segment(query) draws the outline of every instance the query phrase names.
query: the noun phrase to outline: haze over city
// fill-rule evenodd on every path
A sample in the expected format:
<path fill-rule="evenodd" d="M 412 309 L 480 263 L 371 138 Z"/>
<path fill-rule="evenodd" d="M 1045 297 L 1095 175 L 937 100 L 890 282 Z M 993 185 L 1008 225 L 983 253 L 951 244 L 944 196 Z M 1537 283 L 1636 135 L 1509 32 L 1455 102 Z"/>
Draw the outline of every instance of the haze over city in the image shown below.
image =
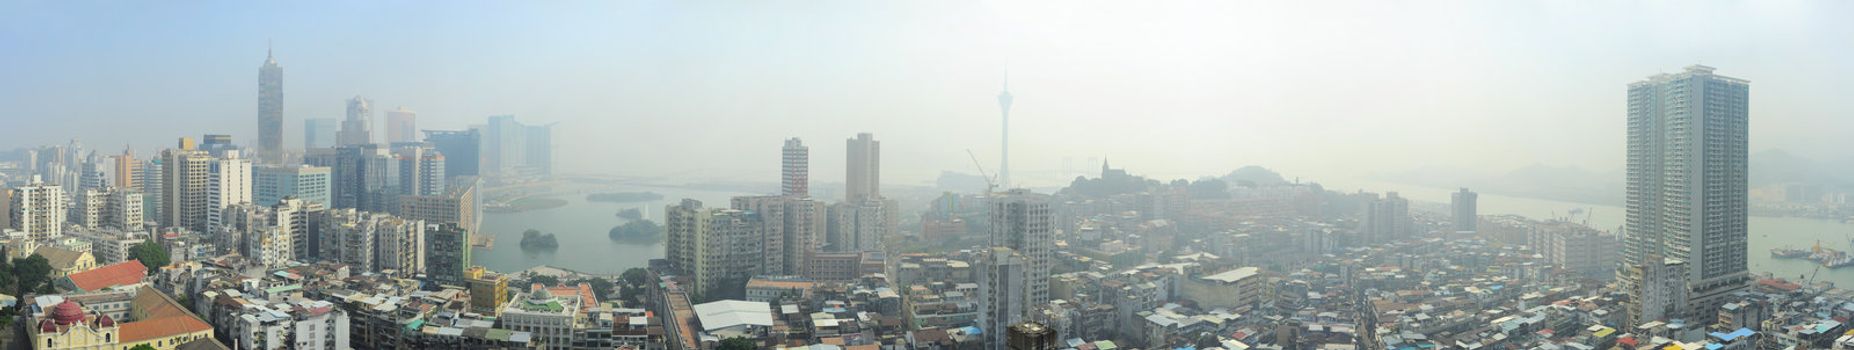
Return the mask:
<path fill-rule="evenodd" d="M 33 123 L 33 128 L 0 128 L 9 146 L 60 143 L 74 137 L 104 150 L 128 144 L 146 152 L 170 145 L 172 135 L 211 132 L 253 139 L 251 72 L 270 45 L 287 74 L 285 145 L 299 145 L 302 118 L 341 118 L 346 98 L 365 95 L 386 111 L 400 105 L 419 112 L 421 128 L 457 129 L 505 113 L 536 123 L 557 123 L 561 172 L 747 180 L 778 166 L 758 150 L 795 135 L 826 145 L 857 132 L 872 132 L 888 142 L 887 173 L 895 184 L 928 183 L 943 170 L 973 173 L 965 148 L 997 163 L 997 95 L 1008 71 L 1015 96 L 1013 161 L 1021 184 L 1057 186 L 1106 159 L 1162 179 L 1218 175 L 1242 165 L 1263 165 L 1295 177 L 1358 177 L 1430 166 L 1494 173 L 1531 165 L 1574 166 L 1601 173 L 1621 170 L 1621 83 L 1695 63 L 1722 67 L 1761 84 L 1753 107 L 1752 153 L 1776 148 L 1823 161 L 1845 161 L 1854 142 L 1839 135 L 1854 124 L 1838 112 L 1854 108 L 1832 76 L 1854 74 L 1854 48 L 1846 44 L 1854 24 L 1839 17 L 1854 5 L 1835 2 L 1716 2 L 1701 6 L 1670 2 L 1571 4 L 1544 2 L 1327 3 L 1193 2 L 636 2 L 472 3 L 458 7 L 416 2 L 223 3 L 219 4 L 12 2 L 0 6 L 0 69 L 5 120 Z M 821 169 L 840 169 L 839 156 L 813 161 Z M 842 181 L 836 172 L 818 172 L 817 181 Z"/>
<path fill-rule="evenodd" d="M 1854 74 L 1854 3 L 1842 1 L 1677 2 L 1413 1 L 696 1 L 139 3 L 0 1 L 0 186 L 0 350 L 440 349 L 629 350 L 1751 350 L 1854 349 L 1854 142 L 1843 79 Z"/>

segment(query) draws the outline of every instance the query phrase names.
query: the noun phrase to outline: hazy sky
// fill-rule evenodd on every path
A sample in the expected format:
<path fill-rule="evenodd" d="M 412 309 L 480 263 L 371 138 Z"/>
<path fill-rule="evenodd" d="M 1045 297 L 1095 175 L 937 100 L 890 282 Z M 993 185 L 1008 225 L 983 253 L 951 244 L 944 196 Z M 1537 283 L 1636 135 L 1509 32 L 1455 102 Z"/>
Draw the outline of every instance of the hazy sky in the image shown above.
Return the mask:
<path fill-rule="evenodd" d="M 1219 174 L 1244 164 L 1268 165 L 1292 176 L 1326 177 L 1408 169 L 1427 164 L 1498 171 L 1534 164 L 1571 165 L 1601 171 L 1621 168 L 1625 84 L 1699 62 L 1752 82 L 1752 151 L 1780 148 L 1818 159 L 1851 160 L 1854 100 L 1846 97 L 1854 63 L 1854 2 L 1590 2 L 974 1 L 227 2 L 5 1 L 0 10 L 0 148 L 64 142 L 74 136 L 95 148 L 155 150 L 180 136 L 230 132 L 241 142 L 255 142 L 257 73 L 268 39 L 285 70 L 285 145 L 300 147 L 302 118 L 340 118 L 346 98 L 363 94 L 385 110 L 401 105 L 419 112 L 420 128 L 459 128 L 502 113 L 533 123 L 555 122 L 560 171 L 776 181 L 781 139 L 798 136 L 812 145 L 814 180 L 841 181 L 844 139 L 867 130 L 883 142 L 886 182 L 922 184 L 943 170 L 972 171 L 966 148 L 996 170 L 999 120 L 995 97 L 1007 69 L 1016 99 L 1012 130 L 1016 178 L 1042 185 L 1064 181 L 1062 169 L 1093 170 L 1100 156 L 1138 172 L 1168 178 Z"/>

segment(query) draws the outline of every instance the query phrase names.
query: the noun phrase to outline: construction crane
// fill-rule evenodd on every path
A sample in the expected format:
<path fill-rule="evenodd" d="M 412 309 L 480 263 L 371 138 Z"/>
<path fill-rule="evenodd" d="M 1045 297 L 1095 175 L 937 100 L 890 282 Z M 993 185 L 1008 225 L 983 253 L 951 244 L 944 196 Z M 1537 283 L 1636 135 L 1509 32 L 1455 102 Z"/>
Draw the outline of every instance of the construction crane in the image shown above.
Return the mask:
<path fill-rule="evenodd" d="M 1817 263 L 1813 271 L 1805 282 L 1802 286 L 1804 290 L 1808 290 L 1813 284 L 1814 279 L 1818 276 L 1822 265 Z"/>
<path fill-rule="evenodd" d="M 978 161 L 975 154 L 968 148 L 966 151 L 973 162 L 980 176 L 985 179 L 986 183 L 985 195 L 989 197 L 996 189 L 995 177 L 986 174 L 986 172 L 983 168 L 982 163 Z"/>

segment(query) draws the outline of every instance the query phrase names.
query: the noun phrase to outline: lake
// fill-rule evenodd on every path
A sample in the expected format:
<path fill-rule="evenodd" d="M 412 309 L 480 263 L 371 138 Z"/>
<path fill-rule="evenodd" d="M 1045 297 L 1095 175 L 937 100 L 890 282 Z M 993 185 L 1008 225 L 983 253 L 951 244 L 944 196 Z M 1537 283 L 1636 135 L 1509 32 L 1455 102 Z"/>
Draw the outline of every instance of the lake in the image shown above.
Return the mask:
<path fill-rule="evenodd" d="M 1748 267 L 1754 273 L 1769 273 L 1794 280 L 1815 273 L 1818 264 L 1805 260 L 1788 260 L 1774 259 L 1769 256 L 1770 249 L 1781 247 L 1807 248 L 1819 241 L 1823 247 L 1844 251 L 1854 251 L 1854 225 L 1832 220 L 1786 217 L 1750 216 L 1748 222 Z M 1515 197 L 1480 193 L 1478 197 L 1478 210 L 1481 215 L 1513 214 L 1537 219 L 1566 216 L 1571 209 L 1582 208 L 1591 212 L 1590 225 L 1598 229 L 1614 232 L 1624 223 L 1624 208 L 1615 206 Z M 1329 191 L 1352 192 L 1360 189 L 1381 193 L 1395 190 L 1401 196 L 1417 201 L 1448 203 L 1451 193 L 1458 190 L 1360 180 L 1358 181 L 1320 182 Z M 1854 267 L 1835 269 L 1823 267 L 1815 278 L 1819 281 L 1833 282 L 1838 287 L 1854 287 Z"/>
<path fill-rule="evenodd" d="M 636 185 L 597 185 L 569 183 L 553 186 L 554 193 L 546 196 L 567 201 L 566 205 L 560 207 L 511 213 L 484 213 L 480 233 L 495 237 L 494 249 L 474 248 L 472 262 L 498 272 L 516 272 L 542 265 L 546 265 L 597 274 L 618 274 L 629 268 L 646 266 L 649 260 L 662 257 L 665 252 L 663 243 L 618 243 L 607 238 L 609 230 L 628 221 L 614 215 L 619 211 L 630 208 L 637 208 L 645 213 L 645 218 L 662 224 L 664 206 L 689 198 L 700 200 L 707 207 L 727 207 L 731 197 L 749 194 L 734 192 L 694 190 L 690 189 Z M 605 192 L 646 192 L 662 193 L 663 199 L 625 203 L 591 202 L 585 199 L 587 194 Z M 525 251 L 519 245 L 522 233 L 530 228 L 555 235 L 561 246 L 551 251 Z"/>

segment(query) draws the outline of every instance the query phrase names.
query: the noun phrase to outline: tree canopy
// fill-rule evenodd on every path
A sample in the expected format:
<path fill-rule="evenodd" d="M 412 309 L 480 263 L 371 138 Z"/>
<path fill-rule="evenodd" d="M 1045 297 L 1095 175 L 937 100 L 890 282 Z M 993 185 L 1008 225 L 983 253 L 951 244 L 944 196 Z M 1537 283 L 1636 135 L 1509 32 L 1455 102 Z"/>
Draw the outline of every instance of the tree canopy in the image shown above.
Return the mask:
<path fill-rule="evenodd" d="M 34 254 L 26 258 L 17 260 L 11 269 L 17 286 L 15 295 L 22 296 L 30 292 L 52 292 L 50 274 L 52 270 L 47 259 L 40 255 Z"/>
<path fill-rule="evenodd" d="M 722 341 L 720 345 L 716 348 L 719 350 L 750 350 L 757 349 L 757 345 L 753 340 L 742 337 L 734 337 Z"/>
<path fill-rule="evenodd" d="M 554 234 L 550 233 L 542 233 L 540 230 L 530 229 L 524 232 L 519 245 L 524 249 L 541 249 L 548 250 L 557 249 L 559 244 Z"/>
<path fill-rule="evenodd" d="M 539 274 L 533 274 L 529 280 L 529 284 L 541 284 L 545 286 L 555 286 L 560 284 L 560 279 L 554 276 Z"/>
<path fill-rule="evenodd" d="M 159 271 L 159 267 L 166 266 L 171 262 L 169 254 L 165 248 L 153 241 L 147 241 L 134 247 L 131 251 L 129 255 L 131 259 L 138 260 L 148 268 L 148 273 L 151 275 Z"/>
<path fill-rule="evenodd" d="M 619 289 L 620 299 L 637 304 L 642 304 L 645 300 L 646 292 L 650 285 L 649 275 L 647 271 L 642 268 L 629 268 L 620 275 L 620 280 Z"/>
<path fill-rule="evenodd" d="M 663 239 L 663 228 L 654 222 L 647 220 L 634 220 L 615 227 L 609 231 L 608 236 L 611 240 L 630 242 L 657 242 Z"/>

